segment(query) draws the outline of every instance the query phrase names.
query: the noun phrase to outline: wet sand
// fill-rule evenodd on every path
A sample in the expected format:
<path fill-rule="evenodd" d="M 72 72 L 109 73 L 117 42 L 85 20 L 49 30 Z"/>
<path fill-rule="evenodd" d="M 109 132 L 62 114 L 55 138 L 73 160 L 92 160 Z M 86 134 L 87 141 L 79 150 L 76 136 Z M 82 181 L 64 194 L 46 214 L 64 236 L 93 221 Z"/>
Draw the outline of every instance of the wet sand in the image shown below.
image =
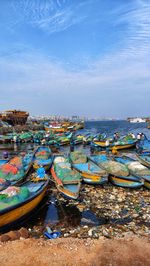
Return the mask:
<path fill-rule="evenodd" d="M 41 265 L 45 266 L 50 265 L 105 265 L 103 266 L 112 265 L 120 265 L 127 266 L 125 265 L 135 266 L 137 265 L 146 266 L 150 265 L 150 241 L 146 238 L 139 238 L 133 237 L 121 239 L 117 239 L 111 240 L 102 237 L 98 240 L 89 239 L 83 240 L 84 239 L 66 238 L 60 238 L 55 240 L 33 239 L 32 238 L 13 241 L 0 244 L 0 266 L 32 265 Z"/>

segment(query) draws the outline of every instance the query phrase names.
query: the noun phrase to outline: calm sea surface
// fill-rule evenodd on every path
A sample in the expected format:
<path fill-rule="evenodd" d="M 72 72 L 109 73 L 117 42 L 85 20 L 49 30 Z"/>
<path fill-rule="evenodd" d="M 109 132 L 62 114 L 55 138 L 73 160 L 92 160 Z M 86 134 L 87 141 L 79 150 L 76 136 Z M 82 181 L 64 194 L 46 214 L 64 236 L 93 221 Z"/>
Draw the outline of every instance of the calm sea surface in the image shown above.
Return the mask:
<path fill-rule="evenodd" d="M 119 131 L 122 135 L 129 133 L 127 132 L 132 132 L 135 134 L 142 132 L 149 138 L 150 138 L 150 129 L 147 128 L 148 124 L 146 123 L 131 123 L 127 121 L 121 120 L 123 121 L 97 121 L 87 122 L 85 123 L 85 127 L 86 131 L 90 131 L 94 133 L 100 132 L 101 133 L 105 132 L 109 135 L 110 133 L 110 135 L 117 131 Z"/>

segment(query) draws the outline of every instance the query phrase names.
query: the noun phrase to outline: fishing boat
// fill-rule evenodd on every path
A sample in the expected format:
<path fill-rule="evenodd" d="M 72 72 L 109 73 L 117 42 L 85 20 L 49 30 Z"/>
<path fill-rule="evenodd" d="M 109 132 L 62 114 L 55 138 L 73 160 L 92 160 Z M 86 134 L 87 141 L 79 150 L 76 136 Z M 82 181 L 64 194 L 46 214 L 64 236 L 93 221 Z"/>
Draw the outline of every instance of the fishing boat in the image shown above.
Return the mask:
<path fill-rule="evenodd" d="M 64 127 L 62 127 L 62 125 L 58 123 L 52 123 L 48 125 L 44 125 L 44 129 L 47 131 L 51 132 L 56 133 L 66 132 L 66 128 Z"/>
<path fill-rule="evenodd" d="M 72 170 L 71 167 L 71 165 L 67 159 L 63 156 L 59 156 L 54 159 L 54 164 L 51 169 L 51 174 L 54 181 L 59 192 L 64 196 L 71 199 L 76 199 L 78 198 L 81 184 L 81 176 L 76 170 Z"/>
<path fill-rule="evenodd" d="M 106 148 L 107 145 L 106 145 L 107 140 L 109 141 L 109 145 L 108 146 L 110 150 L 113 150 L 115 148 L 116 150 L 120 150 L 125 149 L 134 148 L 136 146 L 137 140 L 132 138 L 132 137 L 128 135 L 120 138 L 116 141 L 112 141 L 112 139 L 108 139 L 105 141 L 104 140 L 100 141 L 94 141 L 94 145 L 97 146 L 101 147 L 102 148 Z"/>
<path fill-rule="evenodd" d="M 84 152 L 80 151 L 75 151 L 70 153 L 70 158 L 72 165 L 72 167 L 78 171 L 81 175 L 83 179 L 84 182 L 90 184 L 99 184 L 101 185 L 107 182 L 108 180 L 108 175 L 106 171 L 99 166 L 96 165 Z"/>
<path fill-rule="evenodd" d="M 71 142 L 75 145 L 82 144 L 84 136 L 82 135 L 75 135 L 71 138 Z"/>
<path fill-rule="evenodd" d="M 20 142 L 31 142 L 32 139 L 33 141 L 33 134 L 30 132 L 24 132 L 18 135 L 18 137 Z"/>
<path fill-rule="evenodd" d="M 38 176 L 36 181 L 36 177 L 34 174 L 34 178 L 30 179 L 27 181 L 22 185 L 20 187 L 10 186 L 6 189 L 0 192 L 0 230 L 15 223 L 21 219 L 21 220 L 34 210 L 44 197 L 48 186 L 49 180 L 47 175 L 46 174 L 44 178 L 38 178 Z"/>
<path fill-rule="evenodd" d="M 141 187 L 144 183 L 140 178 L 135 176 L 131 175 L 127 166 L 119 162 L 114 161 L 108 157 L 109 156 L 105 154 L 101 154 L 99 155 L 94 155 L 90 156 L 91 160 L 95 162 L 98 166 L 102 167 L 102 169 L 106 169 L 105 170 L 109 175 L 109 179 L 114 185 L 124 187 L 133 188 L 137 188 Z"/>
<path fill-rule="evenodd" d="M 137 157 L 141 164 L 143 164 L 145 166 L 150 168 L 150 153 L 146 154 L 139 154 L 141 155 L 137 154 Z"/>
<path fill-rule="evenodd" d="M 0 144 L 5 144 L 3 143 L 7 144 L 5 143 L 11 143 L 11 142 L 13 139 L 13 135 L 11 132 L 10 134 L 4 135 L 0 135 Z"/>
<path fill-rule="evenodd" d="M 144 180 L 144 186 L 147 186 L 145 187 L 150 188 L 150 169 L 147 167 L 141 164 L 139 161 L 128 156 L 122 155 L 124 156 L 115 156 L 114 159 L 118 162 L 120 162 L 124 164 L 128 167 L 129 170 L 132 175 L 137 176 L 142 179 Z"/>
<path fill-rule="evenodd" d="M 145 154 L 150 153 L 150 140 L 146 139 L 148 138 L 146 136 L 145 138 L 137 142 L 136 146 L 137 150 L 137 153 L 139 149 L 140 151 L 141 152 L 144 154 L 145 152 Z"/>
<path fill-rule="evenodd" d="M 0 115 L 0 120 L 7 122 L 11 125 L 19 125 L 17 124 L 23 125 L 25 124 L 28 118 L 29 114 L 29 113 L 25 111 L 15 110 L 8 110 L 4 112 L 1 112 Z"/>
<path fill-rule="evenodd" d="M 76 122 L 75 125 L 74 125 L 76 130 L 83 129 L 84 129 L 85 126 L 84 121 L 79 121 L 81 122 Z"/>
<path fill-rule="evenodd" d="M 150 189 L 150 178 L 145 176 L 144 177 L 144 186 L 149 189 Z"/>
<path fill-rule="evenodd" d="M 38 169 L 41 166 L 45 168 L 47 170 L 51 167 L 52 163 L 52 154 L 51 149 L 47 146 L 39 146 L 36 150 L 34 154 L 33 161 L 33 167 L 34 169 Z"/>
<path fill-rule="evenodd" d="M 61 146 L 70 144 L 70 140 L 72 136 L 72 133 L 71 133 L 67 135 L 63 134 L 62 136 L 56 138 L 57 140 L 58 145 Z"/>

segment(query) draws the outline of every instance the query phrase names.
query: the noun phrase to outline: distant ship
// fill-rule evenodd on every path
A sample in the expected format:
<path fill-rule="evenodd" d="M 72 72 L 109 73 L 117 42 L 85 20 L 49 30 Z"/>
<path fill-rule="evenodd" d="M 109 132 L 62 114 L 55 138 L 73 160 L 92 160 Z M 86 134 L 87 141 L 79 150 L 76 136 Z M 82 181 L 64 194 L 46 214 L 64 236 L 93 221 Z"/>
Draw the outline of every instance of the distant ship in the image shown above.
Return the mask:
<path fill-rule="evenodd" d="M 29 115 L 29 113 L 25 111 L 15 110 L 6 110 L 8 111 L 1 112 L 0 115 L 0 120 L 4 121 L 8 123 L 13 126 L 16 125 L 24 125 L 26 122 Z"/>
<path fill-rule="evenodd" d="M 146 119 L 137 117 L 135 118 L 128 118 L 127 120 L 131 123 L 142 123 L 146 122 Z"/>

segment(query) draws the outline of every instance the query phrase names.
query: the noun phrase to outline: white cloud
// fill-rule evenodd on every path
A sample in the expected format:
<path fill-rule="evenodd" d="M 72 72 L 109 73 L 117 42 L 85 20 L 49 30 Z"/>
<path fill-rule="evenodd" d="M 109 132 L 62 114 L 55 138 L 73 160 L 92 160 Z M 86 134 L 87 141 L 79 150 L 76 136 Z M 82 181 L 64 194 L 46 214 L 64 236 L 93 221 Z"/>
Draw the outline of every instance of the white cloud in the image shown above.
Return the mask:
<path fill-rule="evenodd" d="M 18 57 L 15 52 L 10 56 L 0 58 L 0 69 L 1 91 L 5 94 L 11 95 L 12 91 L 16 95 L 16 99 L 25 100 L 28 107 L 28 98 L 31 105 L 31 99 L 34 99 L 36 104 L 33 104 L 33 108 L 37 108 L 40 113 L 43 113 L 43 109 L 48 110 L 49 105 L 53 112 L 77 112 L 86 114 L 91 113 L 95 114 L 99 111 L 107 114 L 112 113 L 116 113 L 120 110 L 127 115 L 132 111 L 134 103 L 138 106 L 142 106 L 142 111 L 146 113 L 148 109 L 146 104 L 150 95 L 150 74 L 149 76 L 150 62 L 149 56 L 150 50 L 150 3 L 147 1 L 134 0 L 132 5 L 123 6 L 123 9 L 118 9 L 113 11 L 116 17 L 115 25 L 120 26 L 125 23 L 126 29 L 123 40 L 120 40 L 120 49 L 115 52 L 110 52 L 96 60 L 86 59 L 86 67 L 72 71 L 69 64 L 63 64 L 61 60 L 57 62 L 38 53 L 27 51 Z M 16 13 L 22 2 L 23 14 L 17 19 L 19 24 L 21 20 L 25 20 L 33 25 L 49 32 L 62 31 L 74 23 L 78 23 L 84 16 L 75 17 L 78 6 L 73 10 L 65 6 L 66 1 L 28 1 L 19 1 L 18 5 L 14 6 Z M 10 102 L 13 100 L 15 104 L 15 98 L 11 98 Z M 42 105 L 38 105 L 41 99 Z M 137 113 L 139 109 L 134 107 Z"/>

